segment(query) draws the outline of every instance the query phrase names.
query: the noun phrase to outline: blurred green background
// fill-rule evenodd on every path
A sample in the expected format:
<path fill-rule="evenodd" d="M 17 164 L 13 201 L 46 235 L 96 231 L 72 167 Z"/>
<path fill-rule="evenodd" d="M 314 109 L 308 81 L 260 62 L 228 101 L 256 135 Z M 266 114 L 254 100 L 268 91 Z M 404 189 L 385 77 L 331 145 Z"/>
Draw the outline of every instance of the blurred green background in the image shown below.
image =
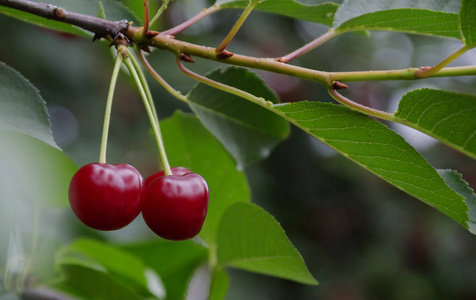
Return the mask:
<path fill-rule="evenodd" d="M 388 184 L 294 127 L 290 138 L 275 149 L 268 159 L 246 169 L 254 201 L 275 216 L 304 258 L 311 272 L 321 284 L 316 287 L 230 269 L 231 284 L 227 299 L 320 299 L 324 300 L 395 299 L 446 299 L 465 300 L 476 299 L 476 237 L 442 214 Z M 98 160 L 105 102 L 113 63 L 113 53 L 104 41 L 92 43 L 90 39 L 73 37 L 40 28 L 0 15 L 0 60 L 20 72 L 36 86 L 47 103 L 55 141 L 78 166 Z M 395 33 L 373 32 L 368 36 L 361 34 L 344 34 L 291 63 L 301 66 L 328 71 L 395 69 L 433 65 L 459 47 L 460 41 Z M 149 123 L 140 98 L 132 83 L 123 73 L 119 80 L 113 107 L 108 150 L 108 163 L 131 163 L 145 176 L 157 171 L 157 158 L 154 141 L 149 133 Z M 327 31 L 327 27 L 254 11 L 228 49 L 233 52 L 261 57 L 280 57 Z M 408 81 L 350 83 L 345 95 L 359 102 L 382 110 L 393 111 L 404 92 L 421 87 L 433 87 L 475 94 L 476 77 L 461 77 Z M 153 238 L 139 217 L 131 226 L 117 232 L 99 233 L 87 229 L 77 221 L 68 209 L 42 212 L 44 220 L 54 215 L 42 229 L 55 231 L 65 243 L 81 235 L 121 243 Z M 390 124 L 422 153 L 432 165 L 439 169 L 449 168 L 459 170 L 472 188 L 476 187 L 476 162 L 422 134 Z M 259 71 L 260 75 L 279 95 L 282 102 L 305 100 L 318 101 L 331 101 L 324 87 L 316 83 Z M 237 10 L 224 10 L 203 20 L 176 37 L 196 44 L 215 46 L 221 41 L 241 12 Z M 173 53 L 156 50 L 149 57 L 150 62 L 171 85 L 185 94 L 195 83 L 176 69 Z M 178 24 L 212 3 L 201 1 L 174 1 L 166 12 L 159 31 Z M 190 111 L 184 104 L 176 100 L 151 79 L 150 83 L 160 118 L 165 119 L 178 109 Z M 187 66 L 203 75 L 220 65 L 213 62 L 198 60 L 196 64 Z M 473 49 L 451 65 L 476 64 L 476 53 Z M 200 275 L 193 281 L 189 299 L 201 299 Z M 6 253 L 0 253 L 0 262 L 6 258 Z"/>

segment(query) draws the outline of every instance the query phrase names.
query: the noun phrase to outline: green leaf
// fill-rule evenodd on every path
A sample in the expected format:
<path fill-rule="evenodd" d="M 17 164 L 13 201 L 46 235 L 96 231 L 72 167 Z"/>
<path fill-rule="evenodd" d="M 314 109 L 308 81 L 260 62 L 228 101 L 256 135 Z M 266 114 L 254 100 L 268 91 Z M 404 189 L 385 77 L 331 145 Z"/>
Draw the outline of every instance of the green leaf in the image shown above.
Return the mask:
<path fill-rule="evenodd" d="M 139 20 L 132 11 L 127 8 L 120 2 L 113 0 L 83 0 L 79 1 L 61 0 L 50 0 L 46 3 L 61 7 L 72 12 L 94 16 L 98 15 L 99 6 L 99 2 L 102 3 L 105 15 L 111 20 L 120 20 L 125 19 L 129 21 L 133 21 L 135 24 L 139 24 Z M 23 12 L 1 6 L 0 7 L 0 12 L 27 22 L 44 27 L 83 36 L 91 36 L 91 34 L 75 26 L 39 17 Z M 43 1 L 33 1 L 36 2 L 45 2 Z"/>
<path fill-rule="evenodd" d="M 101 1 L 99 1 L 98 6 L 98 11 L 96 15 L 98 18 L 107 19 L 106 13 L 103 5 Z"/>
<path fill-rule="evenodd" d="M 463 0 L 461 9 L 460 13 L 461 23 L 461 29 L 464 37 L 464 41 L 467 45 L 476 46 L 476 2 L 473 0 Z"/>
<path fill-rule="evenodd" d="M 67 277 L 72 275 L 68 274 L 68 270 L 72 265 L 75 268 L 81 267 L 82 273 L 90 273 L 100 277 L 108 277 L 111 282 L 125 286 L 136 297 L 139 295 L 150 295 L 154 293 L 149 288 L 149 284 L 147 275 L 148 271 L 146 267 L 141 260 L 127 252 L 109 244 L 89 239 L 79 239 L 60 249 L 57 255 L 56 264 L 60 269 L 65 270 Z M 70 283 L 74 286 L 78 285 L 70 279 Z M 80 287 L 85 293 L 88 289 L 84 290 L 85 285 Z M 91 290 L 95 295 L 97 291 Z M 112 297 L 108 299 L 116 299 Z"/>
<path fill-rule="evenodd" d="M 28 202 L 32 201 L 35 204 L 46 206 L 65 207 L 69 206 L 68 199 L 68 191 L 69 183 L 74 174 L 77 170 L 77 166 L 61 151 L 30 136 L 18 133 L 5 131 L 0 130 L 0 194 L 3 195 L 11 194 L 16 196 L 12 198 L 5 197 L 6 201 L 19 201 L 24 198 Z"/>
<path fill-rule="evenodd" d="M 400 136 L 384 125 L 371 118 L 345 107 L 328 103 L 312 102 L 299 102 L 294 104 L 276 105 L 274 108 L 283 114 L 289 120 L 308 133 L 395 186 L 435 208 L 452 218 L 466 228 L 468 219 L 467 206 L 462 197 L 453 190 L 449 188 L 431 165 L 411 146 Z"/>
<path fill-rule="evenodd" d="M 222 142 L 225 147 L 235 158 L 240 169 L 244 167 L 267 157 L 274 146 L 289 135 L 289 124 L 280 117 L 266 109 L 242 98 L 209 86 L 199 82 L 188 94 L 189 104 L 194 112 L 198 115 L 203 124 Z M 276 96 L 269 88 L 256 74 L 242 68 L 231 67 L 212 71 L 207 77 L 211 79 L 246 91 L 254 95 L 275 103 L 279 102 Z"/>
<path fill-rule="evenodd" d="M 331 3 L 323 3 L 315 5 L 306 5 L 293 0 L 267 0 L 259 3 L 254 9 L 258 10 L 286 16 L 298 19 L 322 24 L 332 26 L 333 18 L 339 4 Z M 219 0 L 215 3 L 223 8 L 236 8 L 243 9 L 247 7 L 249 1 L 231 0 Z"/>
<path fill-rule="evenodd" d="M 59 148 L 54 141 L 51 133 L 48 113 L 46 112 L 45 102 L 40 95 L 38 90 L 25 78 L 19 73 L 10 67 L 0 61 L 0 130 L 17 132 L 29 135 L 38 139 L 56 148 Z"/>
<path fill-rule="evenodd" d="M 471 188 L 467 182 L 463 179 L 461 174 L 453 170 L 438 170 L 440 176 L 444 179 L 447 184 L 462 196 L 464 197 L 466 202 L 470 209 L 468 213 L 469 217 L 469 221 L 467 223 L 469 227 L 469 231 L 474 234 L 476 234 L 476 196 Z"/>
<path fill-rule="evenodd" d="M 336 28 L 348 20 L 370 13 L 388 10 L 409 8 L 425 10 L 439 11 L 449 13 L 459 13 L 461 5 L 461 1 L 447 0 L 432 0 L 428 1 L 400 0 L 385 1 L 377 0 L 346 0 L 339 6 L 334 19 L 334 27 Z"/>
<path fill-rule="evenodd" d="M 160 275 L 167 291 L 167 300 L 181 300 L 185 299 L 188 285 L 196 269 L 208 259 L 208 249 L 191 241 L 174 242 L 163 240 L 155 240 L 142 243 L 123 246 L 122 249 L 134 255 L 135 257 L 140 258 L 143 263 Z"/>
<path fill-rule="evenodd" d="M 292 280 L 302 283 L 314 285 L 318 283 L 308 271 L 303 259 L 299 253 L 290 242 L 280 224 L 268 213 L 258 206 L 251 203 L 236 203 L 228 208 L 222 218 L 218 232 L 217 247 L 217 255 L 218 263 L 222 265 L 226 265 L 250 271 Z"/>
<path fill-rule="evenodd" d="M 119 281 L 105 272 L 89 268 L 80 264 L 66 263 L 61 266 L 61 269 L 65 277 L 65 281 L 55 287 L 65 292 L 70 293 L 83 299 L 94 300 L 108 300 L 112 299 L 117 300 L 143 300 L 144 297 L 131 290 L 129 284 Z"/>
<path fill-rule="evenodd" d="M 236 165 L 233 159 L 220 142 L 205 128 L 195 116 L 185 114 L 182 112 L 177 112 L 170 118 L 161 123 L 162 132 L 167 154 L 171 166 L 181 166 L 186 167 L 202 176 L 207 182 L 210 191 L 210 195 L 208 211 L 206 219 L 200 235 L 203 239 L 209 243 L 214 243 L 216 239 L 216 233 L 221 216 L 228 206 L 236 202 L 246 202 L 250 201 L 250 192 L 244 172 L 236 170 Z"/>
<path fill-rule="evenodd" d="M 134 15 L 139 17 L 143 16 L 143 1 L 131 0 L 123 0 L 119 1 L 122 2 L 125 7 L 126 7 L 134 13 Z M 143 24 L 142 20 L 139 21 L 141 22 L 133 25 L 136 26 L 143 25 Z M 151 17 L 151 19 L 153 15 L 153 11 L 151 10 L 150 10 Z M 156 1 L 151 1 L 150 0 L 149 5 L 151 5 L 150 1 L 151 2 L 155 2 Z"/>
<path fill-rule="evenodd" d="M 352 1 L 345 1 L 337 10 L 334 20 L 334 28 L 339 31 L 374 30 L 380 30 L 395 31 L 419 34 L 432 35 L 462 39 L 458 14 L 460 6 L 459 1 L 448 0 L 438 1 L 424 1 L 402 0 L 391 1 L 369 0 L 354 0 Z"/>
<path fill-rule="evenodd" d="M 57 264 L 60 266 L 66 262 L 70 262 L 72 258 L 75 261 L 83 261 L 85 266 L 101 266 L 94 268 L 116 274 L 135 285 L 146 287 L 145 267 L 142 262 L 138 259 L 122 250 L 105 243 L 90 239 L 79 239 L 62 248 L 57 257 Z"/>
<path fill-rule="evenodd" d="M 15 283 L 23 286 L 25 278 L 17 276 L 23 268 L 27 268 L 40 284 L 54 275 L 53 262 L 53 254 L 58 246 L 58 240 L 64 237 L 64 227 L 60 215 L 64 210 L 64 206 L 69 208 L 68 197 L 68 188 L 70 180 L 77 169 L 74 163 L 61 151 L 31 136 L 19 133 L 0 130 L 0 254 L 6 258 L 0 262 L 0 272 L 10 279 L 8 285 Z M 36 242 L 32 243 L 33 236 Z"/>
<path fill-rule="evenodd" d="M 210 289 L 209 300 L 220 300 L 225 299 L 229 286 L 230 282 L 230 278 L 226 272 L 225 268 L 218 268 L 212 273 L 211 285 Z"/>
<path fill-rule="evenodd" d="M 395 116 L 399 118 L 402 123 L 423 132 L 464 153 L 471 157 L 476 159 L 476 96 L 468 94 L 461 94 L 447 91 L 430 89 L 423 89 L 411 91 L 403 96 Z"/>
<path fill-rule="evenodd" d="M 49 287 L 65 295 L 71 296 L 75 297 L 73 299 L 67 298 L 64 300 L 99 300 L 100 298 L 93 296 L 88 293 L 88 291 L 82 291 L 79 287 L 75 286 L 68 282 L 67 278 L 62 278 L 61 280 L 48 284 Z M 74 272 L 74 264 L 73 266 L 73 270 L 68 271 L 70 272 Z"/>
<path fill-rule="evenodd" d="M 341 31 L 372 30 L 377 30 L 394 31 L 418 34 L 431 35 L 460 39 L 462 38 L 460 29 L 459 18 L 457 14 L 418 9 L 394 9 L 365 14 L 349 20 L 340 25 L 336 30 Z"/>

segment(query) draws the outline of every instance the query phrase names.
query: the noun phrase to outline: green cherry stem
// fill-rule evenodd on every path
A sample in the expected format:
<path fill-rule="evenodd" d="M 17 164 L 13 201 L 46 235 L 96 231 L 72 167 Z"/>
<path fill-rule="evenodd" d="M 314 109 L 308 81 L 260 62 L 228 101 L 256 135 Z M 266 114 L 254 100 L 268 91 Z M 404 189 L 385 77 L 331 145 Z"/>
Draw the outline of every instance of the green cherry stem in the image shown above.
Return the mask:
<path fill-rule="evenodd" d="M 142 69 L 137 61 L 137 60 L 133 54 L 129 51 L 127 51 L 128 55 L 129 55 L 138 75 L 142 85 L 144 87 L 148 100 L 153 112 L 156 123 L 158 123 L 159 122 L 157 113 L 150 89 Z"/>
<path fill-rule="evenodd" d="M 171 0 L 163 0 L 162 3 L 161 7 L 158 10 L 156 14 L 150 22 L 150 25 L 152 25 L 160 16 L 167 8 L 170 1 Z"/>
<path fill-rule="evenodd" d="M 246 9 L 245 9 L 240 17 L 233 26 L 229 33 L 216 49 L 216 53 L 218 54 L 224 51 L 236 34 L 247 18 L 256 5 L 259 3 L 259 0 L 250 0 L 250 1 Z"/>
<path fill-rule="evenodd" d="M 159 120 L 151 92 L 143 71 L 140 65 L 134 55 L 129 51 L 127 51 L 133 65 L 138 75 L 140 81 L 147 97 L 149 105 L 151 108 L 155 123 L 157 127 L 159 135 L 161 136 Z M 168 174 L 164 171 L 167 169 L 171 170 L 166 156 L 165 149 L 162 145 L 163 153 L 159 145 L 159 152 L 161 156 L 161 159 L 163 163 L 164 173 L 167 175 L 172 175 L 171 172 Z M 148 66 L 151 67 L 145 59 L 144 55 L 142 51 L 138 50 L 138 53 L 142 62 L 146 61 Z M 181 95 L 180 92 L 173 90 L 177 93 Z M 161 142 L 162 143 L 162 139 Z"/>
<path fill-rule="evenodd" d="M 99 161 L 101 163 L 106 163 L 107 144 L 109 128 L 111 112 L 113 97 L 119 71 L 123 60 L 123 56 L 119 49 L 117 54 L 114 66 L 107 99 L 106 106 L 102 136 L 101 143 Z"/>
<path fill-rule="evenodd" d="M 164 171 L 165 176 L 172 175 L 169 163 L 167 158 L 163 141 L 162 136 L 160 130 L 160 126 L 154 114 L 151 103 L 148 98 L 143 85 L 141 81 L 134 65 L 131 60 L 129 55 L 123 59 L 138 88 L 140 95 L 142 99 L 150 121 L 152 128 L 154 132 L 162 164 Z"/>

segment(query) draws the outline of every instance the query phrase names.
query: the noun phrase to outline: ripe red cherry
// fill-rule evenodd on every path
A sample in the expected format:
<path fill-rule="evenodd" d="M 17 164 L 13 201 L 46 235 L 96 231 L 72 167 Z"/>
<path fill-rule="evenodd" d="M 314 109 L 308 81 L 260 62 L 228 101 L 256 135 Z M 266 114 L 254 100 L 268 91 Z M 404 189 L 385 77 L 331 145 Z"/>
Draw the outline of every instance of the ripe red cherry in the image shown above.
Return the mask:
<path fill-rule="evenodd" d="M 86 225 L 94 229 L 107 231 L 123 228 L 134 220 L 140 212 L 141 202 L 145 195 L 145 186 L 144 181 L 140 173 L 132 166 L 125 164 L 118 164 L 112 165 L 101 163 L 90 163 L 79 169 L 72 179 L 69 188 L 69 201 L 72 209 L 76 216 Z"/>
<path fill-rule="evenodd" d="M 153 174 L 149 176 L 145 179 L 145 185 L 146 187 L 156 179 L 161 177 L 165 176 L 164 171 L 160 171 L 158 172 Z M 183 175 L 187 173 L 194 173 L 188 169 L 184 167 L 172 167 L 171 170 L 173 175 Z"/>
<path fill-rule="evenodd" d="M 147 178 L 146 196 L 142 203 L 142 215 L 149 228 L 162 238 L 178 241 L 192 238 L 199 233 L 205 220 L 208 206 L 209 193 L 206 181 L 199 175 L 190 171 L 185 168 L 177 167 L 172 169 L 173 175 L 165 176 L 163 172 L 159 172 Z"/>

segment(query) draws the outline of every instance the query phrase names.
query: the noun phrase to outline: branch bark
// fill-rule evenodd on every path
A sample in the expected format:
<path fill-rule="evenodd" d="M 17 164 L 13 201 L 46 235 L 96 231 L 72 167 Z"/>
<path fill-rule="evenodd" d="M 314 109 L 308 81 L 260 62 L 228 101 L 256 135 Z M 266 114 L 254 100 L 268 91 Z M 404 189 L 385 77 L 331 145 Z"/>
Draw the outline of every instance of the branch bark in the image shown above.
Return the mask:
<path fill-rule="evenodd" d="M 95 17 L 68 11 L 60 7 L 49 4 L 45 4 L 26 0 L 0 0 L 0 5 L 33 14 L 44 18 L 58 21 L 69 24 L 74 25 L 104 37 L 109 36 L 114 37 L 120 33 L 124 33 L 130 24 L 127 20 L 115 21 L 111 21 Z"/>

